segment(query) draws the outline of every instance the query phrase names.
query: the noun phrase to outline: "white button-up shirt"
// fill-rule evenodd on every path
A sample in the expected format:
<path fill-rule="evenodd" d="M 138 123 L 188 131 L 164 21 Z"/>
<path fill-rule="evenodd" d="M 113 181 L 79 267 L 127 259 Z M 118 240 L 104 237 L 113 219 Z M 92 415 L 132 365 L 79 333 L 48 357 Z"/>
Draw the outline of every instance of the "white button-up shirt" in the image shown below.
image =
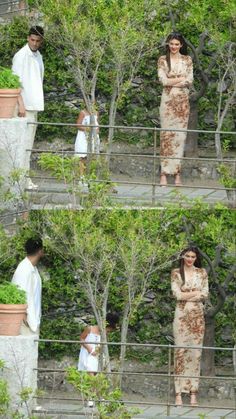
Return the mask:
<path fill-rule="evenodd" d="M 20 262 L 13 276 L 12 281 L 22 289 L 26 291 L 28 308 L 27 306 L 27 321 L 31 330 L 34 332 L 36 332 L 40 324 L 41 316 L 41 294 L 42 290 L 41 279 L 37 267 L 32 265 L 27 256 L 23 261 Z"/>
<path fill-rule="evenodd" d="M 41 55 L 39 51 L 33 52 L 30 48 L 28 44 L 27 44 L 22 48 L 14 55 L 13 60 L 13 64 L 12 68 L 13 72 L 19 76 L 22 85 L 22 89 L 21 94 L 23 99 L 24 105 L 26 110 L 33 111 L 44 111 L 44 100 L 43 85 L 44 69 L 43 60 Z"/>

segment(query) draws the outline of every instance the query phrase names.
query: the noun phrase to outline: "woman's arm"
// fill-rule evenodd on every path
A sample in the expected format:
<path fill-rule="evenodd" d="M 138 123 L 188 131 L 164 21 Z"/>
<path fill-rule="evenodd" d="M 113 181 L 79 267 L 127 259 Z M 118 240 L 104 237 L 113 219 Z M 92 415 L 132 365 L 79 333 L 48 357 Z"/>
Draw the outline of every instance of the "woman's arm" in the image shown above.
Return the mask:
<path fill-rule="evenodd" d="M 82 333 L 80 336 L 80 340 L 83 341 L 85 340 L 89 333 L 90 328 L 88 326 Z M 81 346 L 82 346 L 91 354 L 93 354 L 93 349 L 92 345 L 86 343 L 82 343 Z"/>
<path fill-rule="evenodd" d="M 77 119 L 76 123 L 77 125 L 81 125 L 85 116 L 85 112 L 83 111 L 81 111 Z M 83 132 L 87 130 L 87 128 L 85 127 L 80 127 L 82 126 L 78 127 L 78 130 L 83 131 Z"/>
<path fill-rule="evenodd" d="M 197 290 L 197 295 L 190 300 L 191 301 L 203 301 L 207 299 L 209 294 L 208 277 L 207 273 L 205 269 L 202 269 L 202 289 L 198 291 Z"/>
<path fill-rule="evenodd" d="M 186 73 L 186 77 L 183 77 L 184 80 L 182 80 L 175 86 L 178 87 L 186 87 L 190 88 L 193 83 L 193 65 L 192 60 L 190 56 L 187 56 L 186 59 L 186 66 L 187 68 Z"/>
<path fill-rule="evenodd" d="M 160 57 L 158 61 L 158 77 L 160 82 L 164 87 L 169 86 L 177 86 L 179 83 L 184 82 L 185 82 L 186 78 L 184 77 L 173 78 L 167 77 L 166 66 L 166 61 L 164 57 Z"/>
<path fill-rule="evenodd" d="M 181 289 L 182 282 L 179 273 L 175 270 L 173 270 L 171 274 L 171 288 L 174 296 L 177 300 L 178 301 L 189 301 L 189 300 L 197 295 L 198 291 L 189 291 L 183 292 Z"/>
<path fill-rule="evenodd" d="M 204 300 L 208 298 L 209 293 L 208 276 L 208 275 L 205 269 L 202 269 L 202 288 L 200 292 L 200 296 L 202 300 Z"/>

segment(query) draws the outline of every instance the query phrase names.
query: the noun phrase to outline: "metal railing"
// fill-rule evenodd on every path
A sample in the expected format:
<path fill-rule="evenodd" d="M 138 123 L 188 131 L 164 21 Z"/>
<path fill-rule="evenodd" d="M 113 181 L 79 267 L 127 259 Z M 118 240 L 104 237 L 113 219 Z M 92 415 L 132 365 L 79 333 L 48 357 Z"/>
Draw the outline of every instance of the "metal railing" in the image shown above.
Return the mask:
<path fill-rule="evenodd" d="M 0 3 L 0 16 L 4 18 L 5 17 L 12 19 L 11 18 L 16 15 L 20 15 L 24 14 L 24 16 L 29 9 L 28 5 L 26 3 L 28 2 L 25 2 L 25 6 L 23 7 L 20 6 L 21 1 L 19 0 L 10 0 L 8 1 L 4 1 Z M 4 8 L 4 5 L 6 10 L 2 12 L 1 11 L 2 8 Z"/>
<path fill-rule="evenodd" d="M 157 152 L 158 148 L 157 141 L 157 133 L 164 131 L 192 133 L 217 134 L 231 135 L 236 136 L 236 131 L 221 131 L 197 129 L 165 129 L 157 127 L 130 126 L 120 125 L 99 125 L 99 129 L 110 129 L 128 131 L 145 131 L 153 133 L 153 152 L 149 154 L 147 153 L 130 153 L 110 152 L 102 151 L 98 153 L 94 152 L 80 153 L 81 154 L 113 158 L 111 159 L 122 157 L 137 159 L 148 159 L 152 162 L 151 175 L 151 181 L 135 181 L 126 179 L 124 180 L 108 180 L 106 179 L 92 180 L 92 182 L 98 182 L 115 183 L 119 185 L 130 185 L 151 186 L 151 202 L 154 206 L 156 202 L 156 188 L 160 186 L 157 180 L 158 162 L 162 159 L 169 159 L 176 160 L 177 157 L 160 156 Z M 203 163 L 201 162 L 208 162 L 212 164 L 225 163 L 223 164 L 233 165 L 233 169 L 232 172 L 236 172 L 236 159 L 211 157 L 183 157 L 178 159 L 184 162 L 186 161 Z M 28 122 L 29 125 L 71 127 L 77 128 L 82 127 L 90 128 L 90 130 L 98 127 L 95 125 L 79 125 L 74 123 L 50 122 Z M 236 189 L 223 186 L 214 186 L 183 184 L 180 188 L 189 189 L 201 189 L 217 191 L 233 191 Z M 33 149 L 28 151 L 39 154 L 44 153 L 73 156 L 77 154 L 73 151 L 63 150 L 41 150 Z M 172 184 L 167 184 L 167 187 L 175 188 L 177 186 Z M 53 177 L 43 177 L 44 180 L 53 180 Z M 41 179 L 41 176 L 35 176 L 34 179 Z M 60 194 L 60 191 L 55 192 Z"/>
<path fill-rule="evenodd" d="M 166 407 L 166 413 L 168 417 L 171 412 L 171 407 L 175 407 L 175 403 L 171 401 L 172 381 L 175 377 L 194 378 L 199 378 L 199 380 L 218 380 L 231 382 L 236 386 L 236 376 L 232 374 L 231 376 L 223 375 L 225 376 L 209 375 L 205 376 L 201 375 L 200 376 L 192 375 L 184 376 L 186 375 L 178 375 L 172 372 L 172 357 L 174 349 L 191 349 L 212 351 L 226 351 L 231 353 L 236 352 L 236 348 L 227 347 L 225 348 L 220 347 L 196 346 L 183 346 L 170 344 L 144 343 L 128 342 L 99 342 L 100 346 L 119 346 L 147 348 L 157 348 L 166 349 L 168 353 L 167 373 L 155 372 L 147 372 L 117 371 L 102 372 L 107 376 L 118 375 L 122 377 L 127 376 L 137 376 L 160 377 L 163 379 L 167 379 L 167 397 L 165 402 L 141 401 L 136 401 L 127 399 L 117 400 L 117 403 L 123 402 L 128 405 L 145 406 L 145 405 L 154 406 L 162 406 Z M 54 343 L 65 344 L 72 344 L 81 345 L 85 343 L 88 344 L 98 344 L 98 342 L 80 340 L 76 340 L 44 339 L 39 338 L 34 341 L 40 343 L 40 342 L 52 344 Z M 236 413 L 236 397 L 234 406 L 229 407 L 223 406 L 218 407 L 216 404 L 204 405 L 206 404 L 199 404 L 197 408 L 208 409 L 213 409 L 228 410 Z M 59 397 L 61 398 L 42 396 L 41 398 L 50 401 L 56 400 L 72 402 L 84 402 L 83 398 Z M 56 373 L 66 373 L 66 369 L 48 368 L 37 368 L 37 372 Z M 109 400 L 98 399 L 94 402 L 109 403 Z M 194 407 L 188 404 L 184 404 L 184 406 L 193 408 Z"/>

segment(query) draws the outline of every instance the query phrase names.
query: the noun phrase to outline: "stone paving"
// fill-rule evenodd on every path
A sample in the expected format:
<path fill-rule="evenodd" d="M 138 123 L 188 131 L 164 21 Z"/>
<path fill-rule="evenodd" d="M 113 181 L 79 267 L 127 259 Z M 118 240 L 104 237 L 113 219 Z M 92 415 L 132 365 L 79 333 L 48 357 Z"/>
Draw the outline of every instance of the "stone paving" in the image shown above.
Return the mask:
<path fill-rule="evenodd" d="M 171 185 L 165 187 L 155 186 L 155 192 L 151 185 L 129 184 L 125 184 L 117 183 L 115 187 L 116 193 L 109 193 L 111 201 L 119 204 L 123 206 L 152 207 L 156 207 L 175 202 L 186 201 L 185 205 L 190 206 L 193 199 L 200 198 L 205 202 L 211 205 L 219 203 L 233 207 L 236 207 L 236 202 L 234 198 L 229 202 L 225 189 L 214 189 L 214 187 L 222 188 L 221 186 L 209 180 L 208 185 L 200 186 L 186 183 L 185 186 L 177 188 Z M 61 182 L 54 180 L 35 179 L 39 186 L 38 191 L 28 191 L 30 195 L 30 200 L 37 210 L 37 207 L 68 205 L 71 203 L 72 199 L 67 191 L 67 187 Z M 87 195 L 88 189 L 86 185 L 81 185 L 78 202 Z"/>
<path fill-rule="evenodd" d="M 161 419 L 181 419 L 179 418 L 188 419 L 236 419 L 236 411 L 234 407 L 222 408 L 224 404 L 222 400 L 222 407 L 214 408 L 205 408 L 203 407 L 193 408 L 189 406 L 177 407 L 173 406 L 169 407 L 169 411 L 167 414 L 167 407 L 163 405 L 160 406 L 156 405 L 147 405 L 149 404 L 134 406 L 140 409 L 140 413 L 133 416 L 133 419 L 152 419 L 156 418 Z M 37 417 L 49 417 L 52 419 L 74 419 L 76 418 L 81 419 L 86 417 L 89 418 L 96 418 L 96 408 L 86 408 L 82 406 L 80 402 L 76 402 L 76 400 L 68 402 L 57 400 L 43 403 L 41 411 L 37 411 Z"/>

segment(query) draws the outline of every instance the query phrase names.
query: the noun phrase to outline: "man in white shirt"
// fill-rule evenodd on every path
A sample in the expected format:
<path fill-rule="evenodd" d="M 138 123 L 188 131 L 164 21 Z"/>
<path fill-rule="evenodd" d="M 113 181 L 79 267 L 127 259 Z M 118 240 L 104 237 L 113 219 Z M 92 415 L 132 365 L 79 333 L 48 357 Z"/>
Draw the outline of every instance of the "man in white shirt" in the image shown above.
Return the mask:
<path fill-rule="evenodd" d="M 12 68 L 13 72 L 19 76 L 22 86 L 21 96 L 19 97 L 18 104 L 18 116 L 28 118 L 28 122 L 37 122 L 37 113 L 44 110 L 44 97 L 43 88 L 44 66 L 42 56 L 38 50 L 42 44 L 44 35 L 44 30 L 39 26 L 35 26 L 30 28 L 27 40 L 27 44 L 23 47 L 14 55 Z M 37 126 L 36 124 L 34 125 L 28 125 L 28 136 L 25 142 L 25 149 L 30 151 L 33 147 Z M 25 157 L 25 168 L 28 172 L 30 168 L 30 160 L 31 152 L 26 152 Z M 32 188 L 37 187 L 29 180 L 29 187 Z"/>
<path fill-rule="evenodd" d="M 43 255 L 43 245 L 41 239 L 31 239 L 26 240 L 25 247 L 26 253 L 27 255 L 25 259 L 20 262 L 13 276 L 12 281 L 22 289 L 26 291 L 27 299 L 27 318 L 22 325 L 21 330 L 21 335 L 39 334 L 39 330 L 41 317 L 41 295 L 42 291 L 41 279 L 38 270 L 36 266 Z"/>

